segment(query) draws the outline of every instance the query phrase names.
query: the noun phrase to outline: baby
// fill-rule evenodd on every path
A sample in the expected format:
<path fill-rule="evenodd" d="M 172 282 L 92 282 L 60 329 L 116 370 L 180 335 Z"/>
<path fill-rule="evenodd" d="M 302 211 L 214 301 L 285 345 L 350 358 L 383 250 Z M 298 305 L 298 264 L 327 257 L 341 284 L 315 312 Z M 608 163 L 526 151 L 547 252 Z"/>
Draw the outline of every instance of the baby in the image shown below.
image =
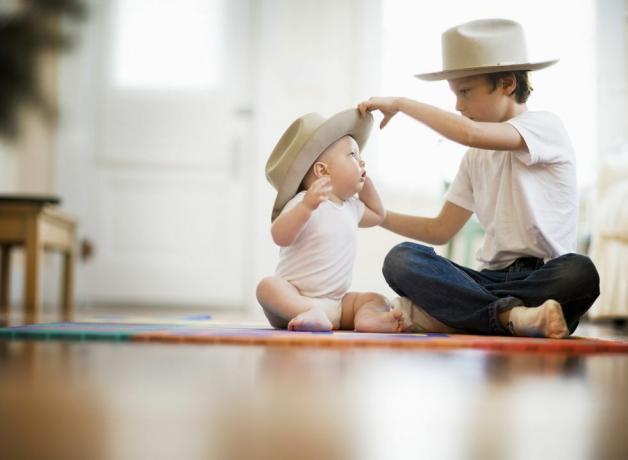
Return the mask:
<path fill-rule="evenodd" d="M 383 204 L 371 180 L 366 174 L 360 153 L 368 138 L 373 121 L 372 116 L 360 117 L 358 110 L 350 109 L 339 113 L 328 119 L 314 113 L 304 115 L 291 124 L 278 142 L 266 165 L 266 176 L 277 192 L 272 214 L 271 232 L 274 242 L 281 247 L 276 275 L 262 279 L 257 288 L 257 297 L 272 327 L 304 331 L 328 331 L 334 329 L 353 330 L 367 332 L 401 332 L 403 328 L 403 316 L 400 310 L 391 310 L 387 299 L 380 294 L 349 292 L 357 246 L 357 228 L 378 225 L 386 215 Z"/>

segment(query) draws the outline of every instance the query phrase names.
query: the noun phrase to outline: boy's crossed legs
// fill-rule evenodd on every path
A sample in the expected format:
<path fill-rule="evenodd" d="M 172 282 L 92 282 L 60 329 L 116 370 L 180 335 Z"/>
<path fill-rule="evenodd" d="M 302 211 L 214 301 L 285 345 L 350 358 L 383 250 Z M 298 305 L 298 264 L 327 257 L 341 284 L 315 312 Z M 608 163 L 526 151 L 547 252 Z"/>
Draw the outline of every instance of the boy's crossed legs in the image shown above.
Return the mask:
<path fill-rule="evenodd" d="M 391 310 L 386 298 L 377 293 L 363 293 L 349 292 L 341 299 L 341 308 L 337 309 L 337 301 L 322 299 L 312 298 L 301 295 L 297 288 L 289 282 L 277 276 L 273 276 L 262 279 L 257 288 L 257 298 L 270 322 L 273 327 L 301 331 L 329 331 L 333 329 L 352 330 L 363 332 L 401 332 L 403 328 L 403 314 L 397 310 Z"/>
<path fill-rule="evenodd" d="M 574 331 L 580 318 L 593 302 L 599 293 L 599 278 L 594 266 L 587 257 L 575 254 L 565 254 L 537 267 L 529 267 L 527 262 L 514 266 L 512 270 L 477 271 L 458 265 L 436 254 L 433 248 L 414 243 L 406 242 L 394 247 L 386 257 L 383 270 L 387 282 L 400 295 L 410 297 L 448 325 L 467 333 L 508 335 L 559 338 L 565 337 Z M 443 297 L 442 292 L 449 294 L 447 298 Z M 455 303 L 450 299 L 459 299 Z"/>

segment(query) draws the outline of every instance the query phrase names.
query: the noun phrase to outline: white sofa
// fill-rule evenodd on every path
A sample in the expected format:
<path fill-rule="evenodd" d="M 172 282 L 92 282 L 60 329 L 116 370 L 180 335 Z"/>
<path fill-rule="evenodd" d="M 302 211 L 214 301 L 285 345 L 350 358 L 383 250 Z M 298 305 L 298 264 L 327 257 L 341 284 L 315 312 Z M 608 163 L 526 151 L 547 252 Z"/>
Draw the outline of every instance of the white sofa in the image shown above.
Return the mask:
<path fill-rule="evenodd" d="M 600 295 L 589 311 L 589 317 L 593 319 L 628 319 L 628 159 L 623 156 L 605 162 L 599 174 L 597 187 L 597 205 L 593 214 L 594 218 L 589 255 L 595 264 L 600 275 Z"/>

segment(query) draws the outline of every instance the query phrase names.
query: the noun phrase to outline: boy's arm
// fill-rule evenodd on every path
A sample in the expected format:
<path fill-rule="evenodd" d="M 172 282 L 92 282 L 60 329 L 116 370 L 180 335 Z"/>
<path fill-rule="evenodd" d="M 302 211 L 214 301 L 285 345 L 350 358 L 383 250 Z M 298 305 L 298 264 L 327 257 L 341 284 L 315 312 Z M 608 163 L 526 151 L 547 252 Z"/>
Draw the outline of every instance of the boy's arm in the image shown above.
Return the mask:
<path fill-rule="evenodd" d="M 359 194 L 359 198 L 365 205 L 364 213 L 359 223 L 359 227 L 371 227 L 379 224 L 385 219 L 386 212 L 381 199 L 372 181 L 369 176 L 366 176 L 364 185 Z"/>
<path fill-rule="evenodd" d="M 274 242 L 279 246 L 288 246 L 292 244 L 308 221 L 313 213 L 318 207 L 320 203 L 326 200 L 331 192 L 331 188 L 329 176 L 325 176 L 316 180 L 307 191 L 302 202 L 299 203 L 291 209 L 279 215 L 271 225 L 271 234 Z"/>
<path fill-rule="evenodd" d="M 395 233 L 417 240 L 436 245 L 446 244 L 463 226 L 471 216 L 473 212 L 447 201 L 446 201 L 439 214 L 436 218 L 429 218 L 405 215 L 388 211 L 384 220 L 380 225 L 385 228 Z"/>
<path fill-rule="evenodd" d="M 518 131 L 510 123 L 500 122 L 478 122 L 463 116 L 443 110 L 433 106 L 406 98 L 383 98 L 375 97 L 359 104 L 358 108 L 362 114 L 374 110 L 379 110 L 385 115 L 379 127 L 384 128 L 388 122 L 399 110 L 431 128 L 452 141 L 471 147 L 493 150 L 516 151 L 526 149 L 526 143 Z"/>

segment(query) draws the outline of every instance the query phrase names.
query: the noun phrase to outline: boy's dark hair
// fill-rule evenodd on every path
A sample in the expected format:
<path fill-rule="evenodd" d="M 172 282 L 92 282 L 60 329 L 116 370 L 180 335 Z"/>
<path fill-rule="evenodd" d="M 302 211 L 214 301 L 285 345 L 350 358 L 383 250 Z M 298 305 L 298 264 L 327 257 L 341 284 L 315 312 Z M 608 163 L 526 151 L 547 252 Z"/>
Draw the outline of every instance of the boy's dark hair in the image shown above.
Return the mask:
<path fill-rule="evenodd" d="M 499 80 L 508 75 L 513 75 L 516 81 L 516 88 L 512 94 L 518 103 L 525 103 L 533 89 L 529 81 L 527 70 L 519 70 L 517 71 L 510 71 L 486 74 L 486 78 L 492 87 L 491 91 L 494 91 L 497 87 Z"/>

